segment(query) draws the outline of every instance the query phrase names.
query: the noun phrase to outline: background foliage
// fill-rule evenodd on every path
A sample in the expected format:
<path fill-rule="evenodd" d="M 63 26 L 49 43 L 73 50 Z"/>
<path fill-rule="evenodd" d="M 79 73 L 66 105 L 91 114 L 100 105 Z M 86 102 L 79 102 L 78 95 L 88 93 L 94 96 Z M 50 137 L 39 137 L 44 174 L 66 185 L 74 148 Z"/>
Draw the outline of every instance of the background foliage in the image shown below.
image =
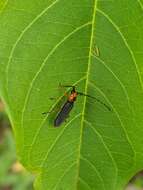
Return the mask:
<path fill-rule="evenodd" d="M 27 172 L 17 160 L 16 155 L 15 145 L 9 122 L 7 117 L 5 113 L 3 107 L 3 105 L 0 100 L 0 190 L 32 190 L 32 183 L 34 178 Z"/>

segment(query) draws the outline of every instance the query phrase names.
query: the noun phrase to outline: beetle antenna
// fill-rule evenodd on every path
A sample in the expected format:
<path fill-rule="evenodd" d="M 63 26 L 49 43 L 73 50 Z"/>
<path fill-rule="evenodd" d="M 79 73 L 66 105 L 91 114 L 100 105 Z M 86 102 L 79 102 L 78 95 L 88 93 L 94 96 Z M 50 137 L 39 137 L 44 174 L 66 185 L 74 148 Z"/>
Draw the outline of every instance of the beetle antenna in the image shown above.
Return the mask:
<path fill-rule="evenodd" d="M 112 111 L 110 107 L 103 102 L 97 98 L 89 95 L 87 94 L 85 94 L 81 92 L 77 92 L 78 94 L 82 96 L 86 96 L 94 99 L 105 107 L 107 108 L 105 109 L 109 109 L 107 110 Z"/>
<path fill-rule="evenodd" d="M 43 112 L 42 114 L 44 115 L 52 112 Z"/>

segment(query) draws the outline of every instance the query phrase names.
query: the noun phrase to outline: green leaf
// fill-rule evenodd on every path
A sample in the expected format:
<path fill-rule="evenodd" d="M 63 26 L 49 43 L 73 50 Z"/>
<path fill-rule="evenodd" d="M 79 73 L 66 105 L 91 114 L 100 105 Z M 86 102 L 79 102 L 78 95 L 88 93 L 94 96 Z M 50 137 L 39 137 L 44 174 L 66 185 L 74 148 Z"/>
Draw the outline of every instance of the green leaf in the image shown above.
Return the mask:
<path fill-rule="evenodd" d="M 142 64 L 143 60 L 143 0 L 118 0 L 114 1 L 90 0 L 29 0 L 15 0 L 11 1 L 5 0 L 0 0 L 0 90 L 1 96 L 6 105 L 7 111 L 13 126 L 17 147 L 17 151 L 19 158 L 25 167 L 37 175 L 35 186 L 37 190 L 42 190 L 46 189 L 51 190 L 120 190 L 124 188 L 130 178 L 137 172 L 143 168 L 143 119 L 142 115 L 143 111 L 143 68 Z M 78 97 L 70 116 L 62 126 L 58 128 L 53 128 L 53 121 L 56 114 L 51 113 L 45 117 L 42 112 L 48 111 L 55 107 L 62 102 L 63 92 L 58 88 L 59 82 L 65 85 L 76 85 L 77 90 L 95 97 L 110 107 L 112 111 L 107 110 L 103 105 L 93 99 L 82 96 Z M 50 100 L 51 96 L 57 98 L 54 102 Z M 70 90 L 65 88 L 64 92 Z"/>

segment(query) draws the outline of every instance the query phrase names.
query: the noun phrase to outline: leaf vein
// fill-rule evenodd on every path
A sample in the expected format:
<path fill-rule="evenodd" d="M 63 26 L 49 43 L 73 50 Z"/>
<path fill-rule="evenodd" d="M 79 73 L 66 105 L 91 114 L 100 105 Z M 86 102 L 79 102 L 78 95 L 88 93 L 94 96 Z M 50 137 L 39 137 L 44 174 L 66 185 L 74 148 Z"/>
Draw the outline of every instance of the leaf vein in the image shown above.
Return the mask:
<path fill-rule="evenodd" d="M 79 181 L 80 181 L 90 190 L 91 190 L 91 187 L 90 186 L 83 178 L 79 177 Z"/>
<path fill-rule="evenodd" d="M 86 79 L 85 90 L 85 94 L 86 94 L 88 89 L 87 90 L 88 86 L 89 75 L 91 63 L 92 48 L 93 44 L 94 32 L 95 19 L 96 15 L 97 4 L 97 0 L 94 0 L 93 9 L 92 23 L 91 34 L 90 42 L 89 55 L 88 63 L 87 68 L 87 74 Z M 79 146 L 79 153 L 77 163 L 77 178 L 76 187 L 78 190 L 78 181 L 79 177 L 80 163 L 80 156 L 81 152 L 82 140 L 84 120 L 84 115 L 86 107 L 86 96 L 84 98 L 83 109 L 81 122 L 80 133 L 80 137 L 79 141 L 80 139 Z"/>
<path fill-rule="evenodd" d="M 76 165 L 76 162 L 73 162 L 65 171 L 61 177 L 59 179 L 53 190 L 56 190 L 57 188 L 57 187 L 66 174 L 71 170 L 74 165 Z"/>
<path fill-rule="evenodd" d="M 102 177 L 97 169 L 94 165 L 94 164 L 90 162 L 92 161 L 90 161 L 86 158 L 81 155 L 80 158 L 82 160 L 89 164 L 95 172 L 99 178 L 101 182 L 102 185 L 103 183 L 103 186 L 104 190 L 105 190 L 105 186 L 104 181 Z"/>
<path fill-rule="evenodd" d="M 139 4 L 142 10 L 143 10 L 143 5 L 141 1 L 139 0 L 136 1 L 139 3 Z"/>
<path fill-rule="evenodd" d="M 122 123 L 122 119 L 121 119 L 119 114 L 116 109 L 113 105 L 109 100 L 105 94 L 94 84 L 91 82 L 90 83 L 91 85 L 100 92 L 107 102 L 108 102 L 115 113 L 118 119 L 123 130 L 127 140 L 134 154 L 134 164 L 135 162 L 135 151 L 130 139 L 127 132 L 126 133 L 126 129 L 123 122 Z"/>
<path fill-rule="evenodd" d="M 142 91 L 143 91 L 143 83 L 140 70 L 137 63 L 133 52 L 130 46 L 125 38 L 123 34 L 120 30 L 119 28 L 115 23 L 106 13 L 101 10 L 97 8 L 97 11 L 105 17 L 113 26 L 119 34 L 121 37 L 128 50 L 130 54 L 136 69 L 138 76 Z"/>
<path fill-rule="evenodd" d="M 3 5 L 1 9 L 0 10 L 0 15 L 2 13 L 4 9 L 7 5 L 8 4 L 8 0 L 6 0 Z"/>
<path fill-rule="evenodd" d="M 100 139 L 106 150 L 108 154 L 111 159 L 115 169 L 116 174 L 115 177 L 115 183 L 114 187 L 116 187 L 118 172 L 118 168 L 115 160 L 110 150 L 104 141 L 101 134 L 96 130 L 97 129 L 93 127 L 93 126 L 89 121 L 85 120 L 84 119 L 85 123 L 87 123 L 88 124 L 95 134 L 97 134 L 97 135 Z"/>
<path fill-rule="evenodd" d="M 42 163 L 41 162 L 41 166 L 43 166 L 48 158 L 48 157 L 55 146 L 58 141 L 64 133 L 68 126 L 76 119 L 81 116 L 81 113 L 80 113 L 77 115 L 68 122 L 63 129 L 56 138 L 55 140 L 49 149 L 49 150 L 45 156 Z"/>
<path fill-rule="evenodd" d="M 121 87 L 122 88 L 127 100 L 129 108 L 131 108 L 130 99 L 125 86 L 118 77 L 111 69 L 106 63 L 105 65 L 105 62 L 100 58 L 96 57 L 96 59 L 100 61 L 100 63 L 102 63 L 105 68 L 112 74 L 117 81 Z"/>
<path fill-rule="evenodd" d="M 16 41 L 12 47 L 8 60 L 8 62 L 6 68 L 6 86 L 8 92 L 8 75 L 10 63 L 15 50 L 18 44 L 22 38 L 25 33 L 29 30 L 34 23 L 36 23 L 37 20 L 41 17 L 51 8 L 60 0 L 56 0 L 47 7 L 39 14 L 24 28 L 18 37 Z"/>

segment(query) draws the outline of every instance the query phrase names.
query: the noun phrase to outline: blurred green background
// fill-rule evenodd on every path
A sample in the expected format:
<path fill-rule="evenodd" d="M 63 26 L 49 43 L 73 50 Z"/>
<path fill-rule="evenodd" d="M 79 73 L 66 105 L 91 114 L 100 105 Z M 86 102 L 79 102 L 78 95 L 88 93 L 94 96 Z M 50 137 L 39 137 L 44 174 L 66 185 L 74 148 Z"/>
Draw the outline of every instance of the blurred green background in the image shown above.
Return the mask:
<path fill-rule="evenodd" d="M 16 157 L 16 152 L 14 140 L 10 124 L 7 115 L 6 115 L 3 103 L 2 103 L 0 99 L 0 190 L 33 190 L 33 186 L 34 176 L 28 173 L 18 161 Z M 143 190 L 143 172 L 139 172 L 133 179 L 132 178 L 125 190 Z"/>
<path fill-rule="evenodd" d="M 16 157 L 16 152 L 14 140 L 10 124 L 6 114 L 5 115 L 4 107 L 1 101 L 0 102 L 0 190 L 33 190 L 32 184 L 35 177 L 28 173 L 18 161 Z"/>

